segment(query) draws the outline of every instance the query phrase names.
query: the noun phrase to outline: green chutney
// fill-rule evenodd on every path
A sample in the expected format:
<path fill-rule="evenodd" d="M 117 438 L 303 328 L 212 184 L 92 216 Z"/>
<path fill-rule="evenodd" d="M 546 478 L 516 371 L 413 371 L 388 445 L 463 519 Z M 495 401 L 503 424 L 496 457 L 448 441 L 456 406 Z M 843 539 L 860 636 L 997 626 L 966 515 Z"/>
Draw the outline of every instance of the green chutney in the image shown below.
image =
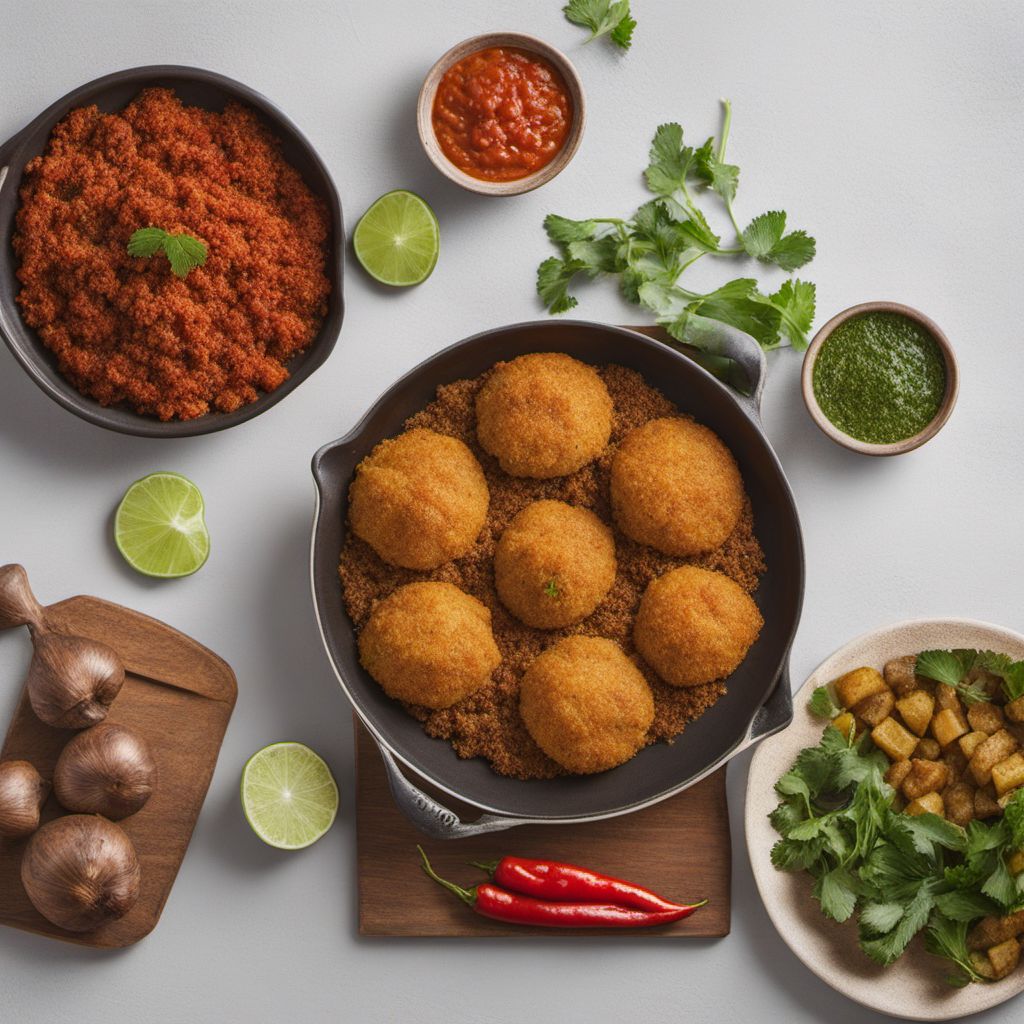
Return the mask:
<path fill-rule="evenodd" d="M 813 368 L 813 391 L 820 409 L 834 426 L 859 441 L 880 444 L 893 443 L 916 435 L 932 421 L 941 406 L 946 387 L 946 366 L 941 350 L 932 336 L 919 324 L 899 313 L 870 312 L 848 319 L 833 330 L 819 350 Z"/>

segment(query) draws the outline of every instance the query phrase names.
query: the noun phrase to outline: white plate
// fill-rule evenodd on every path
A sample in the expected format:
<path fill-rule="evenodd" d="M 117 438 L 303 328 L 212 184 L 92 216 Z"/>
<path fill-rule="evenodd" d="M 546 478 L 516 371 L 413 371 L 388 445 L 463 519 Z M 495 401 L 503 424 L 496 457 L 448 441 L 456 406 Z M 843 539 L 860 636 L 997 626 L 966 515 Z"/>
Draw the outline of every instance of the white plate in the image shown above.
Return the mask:
<path fill-rule="evenodd" d="M 861 665 L 880 668 L 890 658 L 934 648 L 968 648 L 991 649 L 1024 659 L 1024 635 L 994 625 L 968 620 L 937 619 L 904 621 L 854 639 L 822 663 L 794 697 L 795 715 L 792 725 L 782 732 L 761 742 L 752 760 L 748 780 L 745 810 L 746 839 L 756 884 L 769 915 L 784 941 L 807 967 L 838 992 L 871 1009 L 905 1019 L 935 1021 L 962 1018 L 1000 1004 L 1024 990 L 1024 965 L 1003 981 L 954 989 L 945 983 L 945 961 L 927 954 L 918 936 L 902 958 L 886 969 L 876 965 L 858 948 L 856 924 L 852 920 L 840 925 L 825 918 L 811 895 L 812 881 L 808 874 L 777 871 L 770 862 L 770 849 L 779 837 L 767 819 L 778 802 L 773 783 L 791 766 L 800 749 L 818 743 L 824 723 L 811 715 L 806 706 L 812 690 Z"/>

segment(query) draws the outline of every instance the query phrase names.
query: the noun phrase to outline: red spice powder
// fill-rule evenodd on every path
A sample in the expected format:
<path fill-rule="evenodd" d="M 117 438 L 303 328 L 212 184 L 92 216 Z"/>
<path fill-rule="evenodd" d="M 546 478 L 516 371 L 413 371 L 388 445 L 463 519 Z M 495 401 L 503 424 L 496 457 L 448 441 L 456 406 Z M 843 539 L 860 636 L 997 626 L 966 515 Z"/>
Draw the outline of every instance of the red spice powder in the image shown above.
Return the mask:
<path fill-rule="evenodd" d="M 287 380 L 286 362 L 312 342 L 326 313 L 330 284 L 325 273 L 329 212 L 280 154 L 280 145 L 251 109 L 232 103 L 221 114 L 183 105 L 170 89 L 148 89 L 118 113 L 106 114 L 94 106 L 74 110 L 54 128 L 46 153 L 27 164 L 13 243 L 18 260 L 19 302 L 25 320 L 55 355 L 60 370 L 78 390 L 105 405 L 123 404 L 140 413 L 188 420 L 211 411 L 233 411 Z M 178 279 L 161 253 L 147 259 L 128 256 L 126 245 L 134 230 L 151 226 L 190 234 L 207 244 L 207 263 Z"/>
<path fill-rule="evenodd" d="M 490 684 L 450 708 L 436 711 L 406 704 L 430 736 L 447 740 L 461 757 L 484 757 L 497 773 L 525 779 L 567 774 L 533 741 L 518 712 L 519 682 L 533 658 L 563 637 L 576 634 L 603 636 L 616 641 L 637 663 L 651 687 L 655 701 L 655 718 L 646 742 L 671 741 L 726 693 L 723 681 L 682 689 L 664 683 L 636 655 L 631 632 L 639 602 L 650 580 L 681 564 L 691 563 L 726 574 L 752 594 L 765 568 L 763 553 L 753 531 L 753 517 L 748 501 L 734 533 L 716 550 L 691 559 L 673 558 L 631 541 L 613 526 L 609 493 L 610 468 L 614 450 L 628 431 L 655 418 L 679 414 L 678 408 L 634 371 L 613 364 L 599 369 L 614 403 L 612 437 L 601 457 L 571 475 L 546 481 L 511 477 L 477 443 L 475 427 L 475 396 L 491 371 L 473 380 L 462 380 L 439 388 L 436 400 L 406 422 L 406 428 L 422 427 L 459 438 L 469 446 L 484 470 L 490 492 L 489 515 L 476 545 L 466 556 L 424 573 L 385 564 L 367 544 L 348 532 L 339 567 L 345 607 L 357 630 L 365 624 L 375 602 L 405 583 L 426 579 L 450 582 L 483 602 L 491 611 L 494 636 L 503 659 Z M 574 626 L 548 631 L 531 628 L 518 621 L 503 606 L 494 587 L 493 558 L 496 542 L 509 522 L 525 505 L 540 499 L 555 499 L 590 509 L 613 528 L 618 569 L 612 589 L 591 615 Z"/>

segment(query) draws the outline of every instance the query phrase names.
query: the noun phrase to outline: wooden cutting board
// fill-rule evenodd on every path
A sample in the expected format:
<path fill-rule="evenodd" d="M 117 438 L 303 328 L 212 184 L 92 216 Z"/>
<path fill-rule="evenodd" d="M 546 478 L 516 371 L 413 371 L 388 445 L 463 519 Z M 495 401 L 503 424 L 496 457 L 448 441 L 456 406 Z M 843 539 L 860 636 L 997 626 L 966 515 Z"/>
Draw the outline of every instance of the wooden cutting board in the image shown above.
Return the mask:
<path fill-rule="evenodd" d="M 658 936 L 666 938 L 721 937 L 730 933 L 731 850 L 724 767 L 710 777 L 673 798 L 631 814 L 586 824 L 526 826 L 466 839 L 439 841 L 426 838 L 405 819 L 392 800 L 379 750 L 365 728 L 356 719 L 357 785 L 357 846 L 360 934 L 370 936 L 446 936 L 579 935 Z M 469 861 L 491 861 L 508 854 L 576 863 L 647 886 L 667 898 L 688 902 L 707 897 L 711 902 L 686 920 L 655 929 L 566 931 L 509 926 L 480 917 L 426 876 L 421 870 L 416 845 L 422 844 L 438 874 L 467 887 L 486 879 Z M 422 785 L 467 822 L 480 813 Z"/>
<path fill-rule="evenodd" d="M 51 629 L 99 640 L 117 650 L 126 665 L 126 681 L 106 720 L 131 726 L 145 736 L 152 749 L 158 772 L 157 788 L 142 810 L 119 823 L 135 844 L 142 870 L 140 899 L 126 916 L 90 933 L 72 933 L 51 924 L 32 907 L 20 882 L 20 861 L 27 840 L 0 840 L 0 923 L 88 946 L 108 949 L 131 945 L 144 937 L 156 926 L 188 846 L 215 767 L 221 743 L 237 697 L 236 677 L 227 663 L 194 640 L 148 616 L 96 598 L 79 596 L 45 608 L 45 621 Z M 35 716 L 24 690 L 0 753 L 0 759 L 28 759 L 48 781 L 64 744 L 76 733 L 47 726 Z M 51 794 L 44 808 L 44 821 L 65 813 Z"/>

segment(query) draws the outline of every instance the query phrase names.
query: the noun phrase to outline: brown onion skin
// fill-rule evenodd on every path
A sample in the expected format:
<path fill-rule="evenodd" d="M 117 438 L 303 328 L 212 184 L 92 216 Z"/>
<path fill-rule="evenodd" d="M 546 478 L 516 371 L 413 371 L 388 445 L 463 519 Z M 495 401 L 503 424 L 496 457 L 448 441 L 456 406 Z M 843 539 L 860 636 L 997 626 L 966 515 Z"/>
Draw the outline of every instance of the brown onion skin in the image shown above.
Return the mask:
<path fill-rule="evenodd" d="M 21 879 L 28 897 L 38 912 L 54 925 L 75 932 L 91 931 L 123 916 L 135 905 L 140 892 L 141 872 L 137 854 L 131 841 L 119 826 L 97 815 L 67 815 L 47 823 L 32 836 L 26 847 L 21 866 Z"/>
<path fill-rule="evenodd" d="M 61 753 L 54 772 L 53 783 L 55 795 L 63 807 L 72 812 L 100 814 L 112 820 L 119 820 L 137 812 L 146 804 L 156 785 L 158 771 L 149 746 L 143 737 L 133 730 L 117 723 L 103 722 L 73 737 Z"/>
<path fill-rule="evenodd" d="M 124 683 L 124 666 L 116 652 L 105 644 L 82 637 L 61 634 L 32 628 L 34 651 L 28 674 L 27 688 L 31 704 L 37 716 L 45 723 L 58 728 L 79 729 L 93 725 L 103 720 Z"/>
<path fill-rule="evenodd" d="M 40 823 L 40 813 L 50 788 L 32 764 L 23 760 L 0 761 L 0 836 L 12 839 L 24 838 L 37 830 Z"/>

